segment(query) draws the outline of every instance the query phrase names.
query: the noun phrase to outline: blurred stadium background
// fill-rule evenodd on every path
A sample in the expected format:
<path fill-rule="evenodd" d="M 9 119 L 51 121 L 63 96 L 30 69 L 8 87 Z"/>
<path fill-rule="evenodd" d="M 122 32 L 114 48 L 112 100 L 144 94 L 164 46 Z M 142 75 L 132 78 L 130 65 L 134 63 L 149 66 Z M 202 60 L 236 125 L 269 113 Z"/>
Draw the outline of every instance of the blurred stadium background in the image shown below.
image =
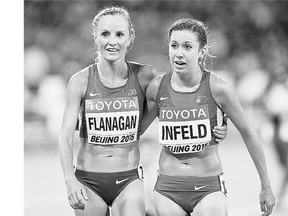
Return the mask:
<path fill-rule="evenodd" d="M 288 140 L 288 32 L 288 3 L 284 1 L 153 1 L 137 0 L 135 1 L 113 1 L 117 5 L 124 5 L 129 11 L 137 33 L 134 47 L 128 54 L 126 59 L 153 65 L 161 74 L 171 69 L 168 58 L 166 34 L 169 25 L 178 18 L 191 17 L 202 20 L 209 26 L 211 39 L 211 53 L 215 56 L 208 66 L 225 79 L 237 90 L 241 103 L 263 142 L 271 183 L 277 199 L 280 190 L 285 168 L 281 165 L 275 146 L 275 141 L 278 137 L 287 144 Z M 57 151 L 57 141 L 65 103 L 65 93 L 68 80 L 76 72 L 94 62 L 94 44 L 91 27 L 91 23 L 96 13 L 112 1 L 24 1 L 24 193 L 25 216 L 53 216 L 74 215 L 66 197 L 66 191 Z M 260 215 L 260 206 L 258 202 L 260 183 L 256 170 L 241 138 L 230 121 L 228 135 L 219 147 L 228 186 L 228 198 L 229 216 L 253 216 Z M 157 141 L 156 121 L 141 139 L 142 161 L 145 173 L 147 213 L 155 215 L 152 197 L 153 186 L 156 179 L 157 159 L 160 150 Z M 273 216 L 288 215 L 288 188 L 281 205 L 275 207 Z M 278 130 L 270 119 L 276 116 L 282 118 L 282 123 Z M 75 133 L 75 149 L 79 139 Z"/>

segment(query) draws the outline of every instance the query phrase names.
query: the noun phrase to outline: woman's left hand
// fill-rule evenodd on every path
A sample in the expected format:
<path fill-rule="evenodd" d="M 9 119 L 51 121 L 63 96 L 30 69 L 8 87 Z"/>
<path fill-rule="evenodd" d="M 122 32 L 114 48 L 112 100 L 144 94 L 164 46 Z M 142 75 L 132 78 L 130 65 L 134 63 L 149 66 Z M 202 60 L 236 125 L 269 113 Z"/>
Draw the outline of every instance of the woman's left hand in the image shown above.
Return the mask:
<path fill-rule="evenodd" d="M 227 124 L 228 117 L 226 115 L 223 119 L 223 125 L 221 126 L 215 126 L 212 131 L 214 136 L 215 136 L 215 141 L 218 143 L 225 139 L 228 133 L 228 129 Z"/>
<path fill-rule="evenodd" d="M 274 206 L 275 204 L 275 197 L 270 186 L 261 189 L 260 196 L 260 201 L 261 211 L 263 212 L 262 216 L 267 216 L 271 214 Z"/>

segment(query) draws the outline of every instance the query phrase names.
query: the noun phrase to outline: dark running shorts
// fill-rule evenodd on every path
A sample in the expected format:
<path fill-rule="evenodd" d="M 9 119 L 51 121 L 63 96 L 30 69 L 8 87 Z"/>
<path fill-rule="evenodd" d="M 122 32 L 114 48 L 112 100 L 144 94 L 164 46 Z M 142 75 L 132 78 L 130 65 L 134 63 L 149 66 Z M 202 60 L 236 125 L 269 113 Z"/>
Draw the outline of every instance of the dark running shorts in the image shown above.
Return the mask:
<path fill-rule="evenodd" d="M 91 189 L 94 192 L 104 200 L 108 206 L 111 206 L 116 197 L 119 195 L 128 184 L 137 179 L 143 179 L 143 175 L 142 174 L 138 175 L 138 171 L 143 172 L 142 168 L 140 165 L 139 168 L 138 168 L 131 170 L 121 172 L 109 173 L 93 172 L 76 169 L 75 174 L 75 175 L 79 182 Z"/>
<path fill-rule="evenodd" d="M 205 177 L 183 176 L 173 176 L 161 174 L 159 173 L 156 184 L 154 190 L 170 199 L 176 203 L 183 208 L 186 212 L 190 214 L 193 210 L 196 205 L 207 195 L 214 192 L 221 191 L 225 194 L 227 193 L 224 179 L 222 174 L 218 176 Z"/>

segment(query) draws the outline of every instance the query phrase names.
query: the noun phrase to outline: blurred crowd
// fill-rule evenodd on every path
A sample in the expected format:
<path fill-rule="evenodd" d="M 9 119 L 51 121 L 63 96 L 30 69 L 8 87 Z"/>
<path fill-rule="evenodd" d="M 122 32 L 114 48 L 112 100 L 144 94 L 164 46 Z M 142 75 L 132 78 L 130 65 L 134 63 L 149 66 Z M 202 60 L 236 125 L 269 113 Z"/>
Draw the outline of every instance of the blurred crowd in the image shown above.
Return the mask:
<path fill-rule="evenodd" d="M 127 55 L 127 59 L 152 65 L 162 74 L 170 69 L 168 56 L 167 37 L 167 30 L 170 24 L 178 18 L 191 17 L 199 19 L 205 22 L 209 28 L 210 38 L 210 52 L 214 57 L 207 64 L 207 68 L 213 70 L 229 82 L 237 91 L 242 104 L 252 116 L 259 112 L 267 120 L 269 115 L 277 115 L 287 119 L 288 95 L 288 15 L 287 11 L 288 2 L 282 1 L 152 1 L 138 0 L 136 1 L 113 1 L 114 4 L 125 6 L 129 11 L 136 30 L 136 37 L 133 49 Z M 91 23 L 96 13 L 112 1 L 24 1 L 24 131 L 25 146 L 53 144 L 57 140 L 65 104 L 65 93 L 68 80 L 76 72 L 94 62 L 95 52 Z M 255 126 L 264 125 L 260 121 Z M 288 138 L 283 131 L 283 136 Z"/>

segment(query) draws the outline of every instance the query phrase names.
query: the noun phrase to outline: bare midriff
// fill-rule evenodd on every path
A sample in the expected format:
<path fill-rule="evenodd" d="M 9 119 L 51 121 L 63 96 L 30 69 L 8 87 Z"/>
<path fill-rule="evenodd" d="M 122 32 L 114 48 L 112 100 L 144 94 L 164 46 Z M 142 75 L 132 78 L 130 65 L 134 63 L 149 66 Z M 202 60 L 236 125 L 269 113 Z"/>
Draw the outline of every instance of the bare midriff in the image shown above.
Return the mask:
<path fill-rule="evenodd" d="M 160 157 L 159 164 L 159 172 L 167 175 L 188 176 L 196 176 L 200 177 L 213 176 L 218 175 L 222 173 L 222 167 L 220 159 L 218 153 L 218 145 L 213 146 L 209 146 L 202 151 L 197 153 L 181 154 L 177 155 L 170 152 L 167 148 L 163 147 Z"/>
<path fill-rule="evenodd" d="M 129 170 L 136 168 L 139 164 L 140 158 L 139 145 L 139 140 L 135 141 L 131 143 L 118 145 L 96 145 L 87 143 L 87 139 L 80 138 L 80 145 L 77 154 L 77 169 L 94 172 L 119 172 Z"/>

